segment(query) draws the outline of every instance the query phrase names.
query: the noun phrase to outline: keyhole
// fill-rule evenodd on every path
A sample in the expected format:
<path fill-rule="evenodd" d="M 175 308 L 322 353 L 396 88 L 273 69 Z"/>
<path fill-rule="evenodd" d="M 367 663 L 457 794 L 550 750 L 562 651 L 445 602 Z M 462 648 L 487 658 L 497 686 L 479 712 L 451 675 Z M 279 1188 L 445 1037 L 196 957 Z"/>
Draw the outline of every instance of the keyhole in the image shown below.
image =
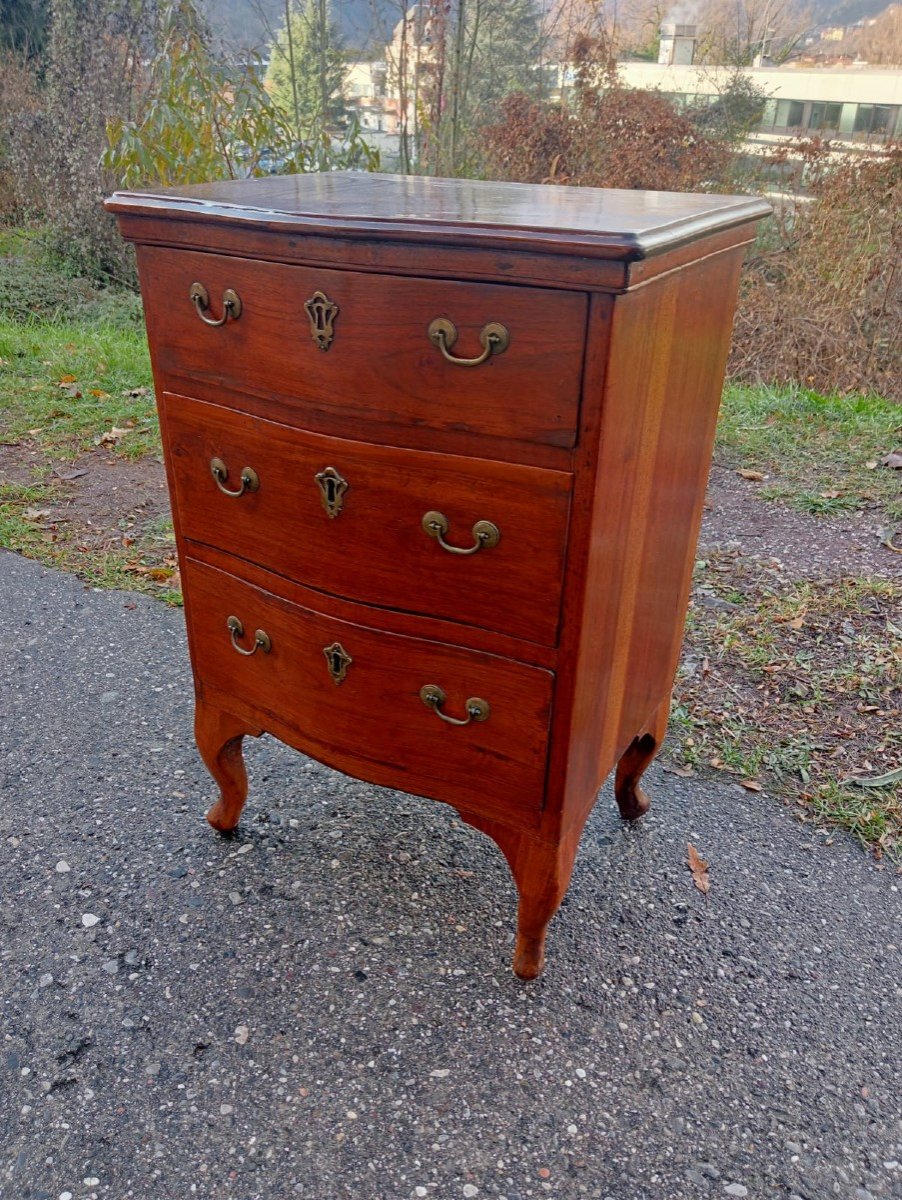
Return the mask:
<path fill-rule="evenodd" d="M 336 481 L 331 478 L 326 478 L 326 487 L 327 501 L 330 506 L 334 505 L 337 497 L 336 490 Z"/>
<path fill-rule="evenodd" d="M 342 660 L 338 652 L 333 652 L 331 662 L 332 663 L 331 667 L 333 675 L 337 675 L 341 672 L 342 664 Z"/>

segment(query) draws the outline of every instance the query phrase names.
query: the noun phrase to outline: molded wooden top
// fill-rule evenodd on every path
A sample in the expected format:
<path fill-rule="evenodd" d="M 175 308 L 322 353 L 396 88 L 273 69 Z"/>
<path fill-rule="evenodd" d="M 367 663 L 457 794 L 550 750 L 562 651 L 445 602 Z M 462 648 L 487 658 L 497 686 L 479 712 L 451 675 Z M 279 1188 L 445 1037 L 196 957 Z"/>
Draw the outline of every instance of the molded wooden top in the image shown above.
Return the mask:
<path fill-rule="evenodd" d="M 762 218 L 771 208 L 757 197 L 584 188 L 349 172 L 336 172 L 226 181 L 145 192 L 116 192 L 105 204 L 112 213 L 151 216 L 320 235 L 524 249 L 625 261 L 638 260 Z"/>

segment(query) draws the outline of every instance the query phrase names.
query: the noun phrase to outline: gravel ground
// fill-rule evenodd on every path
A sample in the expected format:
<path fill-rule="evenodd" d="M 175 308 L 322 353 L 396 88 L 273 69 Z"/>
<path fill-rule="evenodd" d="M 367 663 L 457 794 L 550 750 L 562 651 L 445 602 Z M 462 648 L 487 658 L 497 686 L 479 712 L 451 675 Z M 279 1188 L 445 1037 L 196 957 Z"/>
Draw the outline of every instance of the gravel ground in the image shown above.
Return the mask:
<path fill-rule="evenodd" d="M 0 785 L 0 1195 L 5 1200 L 184 1200 L 193 1196 L 242 1200 L 381 1200 L 534 1197 L 685 1200 L 726 1197 L 866 1200 L 902 1196 L 901 876 L 876 864 L 850 840 L 816 834 L 773 799 L 722 784 L 649 772 L 657 803 L 638 828 L 617 821 L 608 787 L 586 830 L 569 896 L 551 929 L 546 975 L 524 986 L 509 972 L 515 892 L 499 852 L 444 807 L 343 778 L 267 739 L 248 745 L 252 796 L 238 836 L 218 837 L 202 819 L 213 788 L 192 746 L 190 685 L 181 614 L 142 597 L 86 590 L 77 580 L 6 553 L 0 556 Z M 711 863 L 708 899 L 695 889 L 685 863 L 688 841 Z"/>
<path fill-rule="evenodd" d="M 736 546 L 744 555 L 779 561 L 794 579 L 878 575 L 892 578 L 902 575 L 902 556 L 881 545 L 882 527 L 894 524 L 880 511 L 864 509 L 827 517 L 801 512 L 778 500 L 760 498 L 761 484 L 741 479 L 734 467 L 714 463 L 711 469 L 700 540 L 701 552 L 717 547 Z"/>

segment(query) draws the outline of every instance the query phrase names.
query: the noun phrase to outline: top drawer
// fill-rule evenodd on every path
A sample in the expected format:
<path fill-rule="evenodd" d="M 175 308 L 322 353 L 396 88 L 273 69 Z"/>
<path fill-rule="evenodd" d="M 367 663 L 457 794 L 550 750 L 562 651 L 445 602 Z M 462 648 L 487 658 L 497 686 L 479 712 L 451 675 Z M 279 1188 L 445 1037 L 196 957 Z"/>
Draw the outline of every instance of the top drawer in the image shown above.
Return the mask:
<path fill-rule="evenodd" d="M 308 427 L 322 426 L 330 417 L 476 434 L 567 448 L 575 445 L 587 304 L 584 294 L 523 287 L 401 277 L 321 269 L 147 246 L 138 248 L 141 282 L 156 370 L 166 377 L 225 385 L 246 394 L 283 400 L 278 415 L 286 420 L 286 401 Z M 491 323 L 505 326 L 509 345 L 474 366 L 450 362 L 429 335 L 430 323 L 439 318 L 452 323 L 458 334 L 447 354 L 464 359 L 480 358 L 485 350 L 479 336 Z M 223 317 L 223 296 L 229 288 L 240 298 L 240 316 L 213 327 L 208 322 Z M 199 311 L 190 296 L 196 282 L 209 294 L 209 306 Z M 319 318 L 323 349 L 313 337 L 312 321 Z"/>

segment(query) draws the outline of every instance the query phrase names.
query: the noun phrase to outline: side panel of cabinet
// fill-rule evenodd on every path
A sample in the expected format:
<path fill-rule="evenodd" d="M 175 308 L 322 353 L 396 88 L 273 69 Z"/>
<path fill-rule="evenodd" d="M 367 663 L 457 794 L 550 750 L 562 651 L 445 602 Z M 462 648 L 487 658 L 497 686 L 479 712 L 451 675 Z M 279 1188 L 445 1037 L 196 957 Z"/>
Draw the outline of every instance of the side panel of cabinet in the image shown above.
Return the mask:
<path fill-rule="evenodd" d="M 743 248 L 700 261 L 613 301 L 607 369 L 588 379 L 583 409 L 601 411 L 598 461 L 585 467 L 594 474 L 590 535 L 571 542 L 568 589 L 578 588 L 579 598 L 570 593 L 562 640 L 562 659 L 573 663 L 566 682 L 560 677 L 550 777 L 561 781 L 552 809 L 564 808 L 559 818 L 565 825 L 584 821 L 598 788 L 631 740 L 648 729 L 659 706 L 668 704 L 678 659 L 728 349 Z"/>

